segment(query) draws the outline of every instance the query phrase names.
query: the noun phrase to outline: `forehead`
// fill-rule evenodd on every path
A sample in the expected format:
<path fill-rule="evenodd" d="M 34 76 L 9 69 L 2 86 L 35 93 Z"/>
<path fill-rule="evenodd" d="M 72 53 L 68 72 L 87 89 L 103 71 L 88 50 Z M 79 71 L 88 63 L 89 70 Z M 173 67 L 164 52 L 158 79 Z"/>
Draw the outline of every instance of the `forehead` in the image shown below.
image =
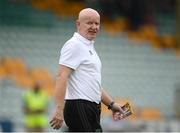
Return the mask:
<path fill-rule="evenodd" d="M 82 20 L 83 21 L 91 21 L 100 22 L 100 18 L 96 16 L 84 16 Z"/>
<path fill-rule="evenodd" d="M 94 10 L 84 10 L 82 11 L 81 11 L 79 15 L 79 19 L 80 21 L 87 20 L 100 21 L 100 15 L 98 14 L 99 13 Z"/>

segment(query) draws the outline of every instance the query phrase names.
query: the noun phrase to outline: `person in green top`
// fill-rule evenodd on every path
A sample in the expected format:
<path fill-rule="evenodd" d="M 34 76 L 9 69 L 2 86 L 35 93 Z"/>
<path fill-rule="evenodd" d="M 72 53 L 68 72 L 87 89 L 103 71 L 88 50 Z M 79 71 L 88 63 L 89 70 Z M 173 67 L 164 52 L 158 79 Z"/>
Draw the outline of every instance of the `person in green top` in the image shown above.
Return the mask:
<path fill-rule="evenodd" d="M 45 129 L 48 123 L 47 115 L 48 103 L 48 97 L 46 93 L 44 92 L 39 83 L 38 83 L 34 85 L 34 87 L 26 92 L 25 93 L 23 96 L 23 109 L 25 117 L 25 121 L 24 122 L 26 129 L 29 132 L 43 132 Z"/>

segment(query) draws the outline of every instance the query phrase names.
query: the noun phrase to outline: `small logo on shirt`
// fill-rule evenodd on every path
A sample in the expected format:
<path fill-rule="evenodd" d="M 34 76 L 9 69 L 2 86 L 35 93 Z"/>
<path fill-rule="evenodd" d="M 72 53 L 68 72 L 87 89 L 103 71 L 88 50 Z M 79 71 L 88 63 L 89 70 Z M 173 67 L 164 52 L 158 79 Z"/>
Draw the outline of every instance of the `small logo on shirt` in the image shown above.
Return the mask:
<path fill-rule="evenodd" d="M 92 51 L 90 49 L 89 51 L 90 55 L 93 55 Z"/>

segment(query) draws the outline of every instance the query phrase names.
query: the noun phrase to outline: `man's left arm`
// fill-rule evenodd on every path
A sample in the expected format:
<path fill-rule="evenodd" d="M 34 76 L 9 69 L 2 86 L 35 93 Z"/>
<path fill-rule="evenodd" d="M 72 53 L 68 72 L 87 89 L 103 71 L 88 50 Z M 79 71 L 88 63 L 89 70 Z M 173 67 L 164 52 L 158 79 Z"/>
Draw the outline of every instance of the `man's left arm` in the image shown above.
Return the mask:
<path fill-rule="evenodd" d="M 106 106 L 110 105 L 110 103 L 114 102 L 113 98 L 103 89 L 102 88 L 102 92 L 101 99 L 102 103 L 106 105 Z"/>
<path fill-rule="evenodd" d="M 122 114 L 124 112 L 121 108 L 119 104 L 115 102 L 111 96 L 103 89 L 102 88 L 102 92 L 101 99 L 102 103 L 106 105 L 108 108 L 109 109 L 111 109 L 113 111 L 120 111 Z"/>

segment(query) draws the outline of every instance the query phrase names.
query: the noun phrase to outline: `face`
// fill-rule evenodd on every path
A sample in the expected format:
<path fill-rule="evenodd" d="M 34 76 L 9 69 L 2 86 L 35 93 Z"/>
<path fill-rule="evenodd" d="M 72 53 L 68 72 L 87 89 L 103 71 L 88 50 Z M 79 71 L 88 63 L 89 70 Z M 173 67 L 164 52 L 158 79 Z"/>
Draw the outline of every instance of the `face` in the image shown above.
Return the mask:
<path fill-rule="evenodd" d="M 78 33 L 84 37 L 89 40 L 93 40 L 95 39 L 100 28 L 100 18 L 98 14 L 94 14 L 93 13 L 86 15 L 81 18 L 77 20 L 77 25 Z"/>

